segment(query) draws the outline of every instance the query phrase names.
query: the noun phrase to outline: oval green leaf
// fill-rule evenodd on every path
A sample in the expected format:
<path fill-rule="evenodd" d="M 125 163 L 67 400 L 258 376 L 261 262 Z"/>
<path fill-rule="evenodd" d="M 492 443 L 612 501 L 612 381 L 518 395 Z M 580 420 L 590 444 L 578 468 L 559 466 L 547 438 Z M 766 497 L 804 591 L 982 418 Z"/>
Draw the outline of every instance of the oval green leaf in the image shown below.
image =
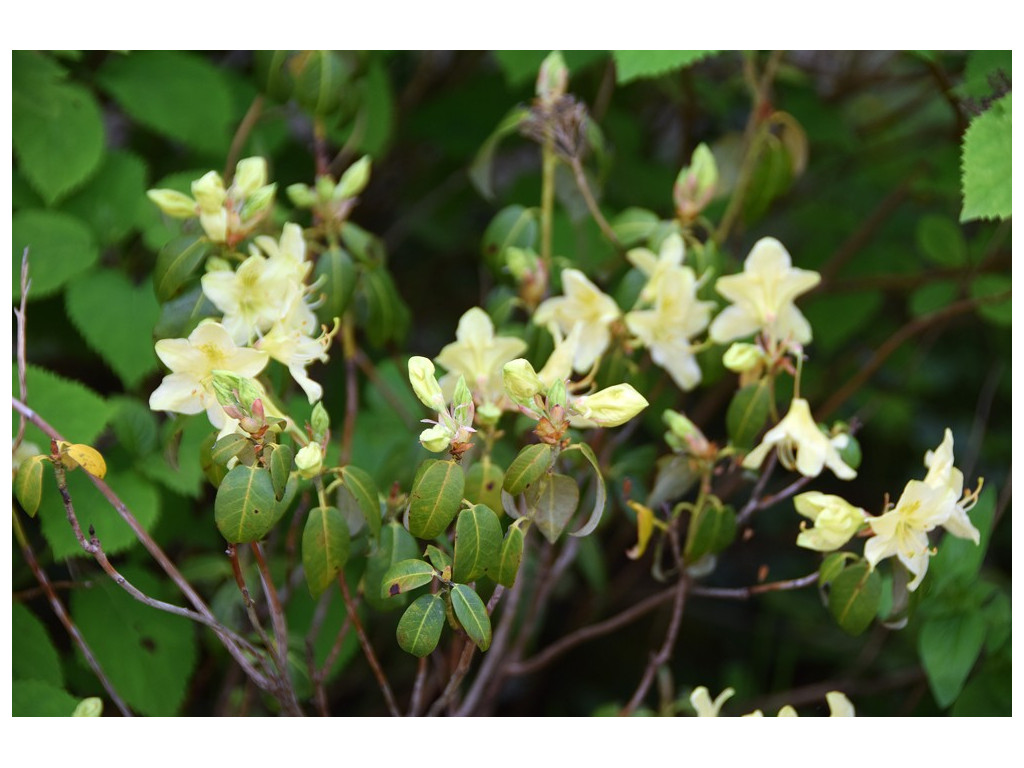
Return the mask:
<path fill-rule="evenodd" d="M 587 536 L 594 531 L 599 523 L 606 505 L 607 492 L 603 476 L 600 471 L 598 460 L 589 444 L 582 442 L 573 447 L 577 447 L 594 469 L 596 479 L 595 498 L 594 507 L 588 520 L 580 529 L 570 534 L 575 537 Z"/>
<path fill-rule="evenodd" d="M 215 501 L 215 522 L 222 535 L 229 543 L 244 543 L 256 541 L 266 535 L 273 526 L 277 502 L 270 474 L 267 470 L 258 467 L 236 466 L 227 474 L 219 487 Z"/>
<path fill-rule="evenodd" d="M 352 465 L 341 468 L 341 477 L 345 488 L 351 493 L 364 517 L 371 533 L 374 538 L 378 538 L 381 530 L 381 512 L 378 491 L 375 481 L 366 471 Z"/>
<path fill-rule="evenodd" d="M 276 498 L 280 500 L 285 492 L 295 454 L 291 447 L 284 445 L 277 445 L 272 447 L 268 446 L 270 454 L 269 468 Z"/>
<path fill-rule="evenodd" d="M 463 583 L 472 582 L 484 574 L 494 573 L 497 569 L 502 539 L 501 525 L 496 514 L 487 506 L 479 504 L 460 511 L 456 524 L 453 571 L 453 580 Z"/>
<path fill-rule="evenodd" d="M 722 551 L 733 541 L 736 531 L 736 513 L 730 506 L 705 505 L 691 522 L 688 531 L 685 552 L 686 560 L 692 562 L 707 554 L 714 554 Z"/>
<path fill-rule="evenodd" d="M 508 529 L 503 540 L 499 556 L 499 562 L 495 581 L 510 589 L 514 584 L 521 563 L 524 547 L 524 541 L 525 535 L 520 524 L 521 521 L 516 521 Z"/>
<path fill-rule="evenodd" d="M 317 311 L 318 318 L 324 322 L 331 323 L 335 317 L 341 318 L 348 307 L 356 287 L 357 271 L 351 256 L 342 248 L 336 247 L 323 252 L 317 261 L 313 279 L 318 280 L 323 279 L 322 290 L 325 296 L 324 302 Z"/>
<path fill-rule="evenodd" d="M 210 458 L 212 462 L 222 465 L 226 465 L 231 459 L 237 456 L 247 447 L 252 447 L 251 441 L 245 436 L 236 432 L 225 436 L 216 441 L 210 450 Z M 255 458 L 254 453 L 252 458 Z"/>
<path fill-rule="evenodd" d="M 492 462 L 489 456 L 485 456 L 466 471 L 466 478 L 465 495 L 466 499 L 475 504 L 484 504 L 496 512 L 501 509 L 501 493 L 504 476 L 502 468 Z"/>
<path fill-rule="evenodd" d="M 577 508 L 579 500 L 579 487 L 573 478 L 559 474 L 550 474 L 543 477 L 537 485 L 526 494 L 526 503 L 531 512 L 530 518 L 537 526 L 548 541 L 553 543 L 563 531 Z"/>
<path fill-rule="evenodd" d="M 445 620 L 445 609 L 443 599 L 434 593 L 420 596 L 408 607 L 399 622 L 396 631 L 396 636 L 399 646 L 408 653 L 421 658 L 430 654 L 437 645 Z"/>
<path fill-rule="evenodd" d="M 34 517 L 39 506 L 42 493 L 42 484 L 43 464 L 50 460 L 45 455 L 36 455 L 23 460 L 20 465 L 13 484 L 13 489 L 16 497 L 29 517 Z"/>
<path fill-rule="evenodd" d="M 481 651 L 486 651 L 491 641 L 491 629 L 490 618 L 483 602 L 477 593 L 471 588 L 463 584 L 456 584 L 451 590 L 451 603 L 457 619 L 469 637 Z"/>
<path fill-rule="evenodd" d="M 832 579 L 829 597 L 829 609 L 839 625 L 847 634 L 858 635 L 869 626 L 876 615 L 881 597 L 882 583 L 879 574 L 871 569 L 866 561 L 860 561 L 844 570 Z"/>
<path fill-rule="evenodd" d="M 524 492 L 534 483 L 551 467 L 551 448 L 549 444 L 542 443 L 525 446 L 515 458 L 505 474 L 502 488 L 513 496 Z"/>
<path fill-rule="evenodd" d="M 374 549 L 368 558 L 364 578 L 364 596 L 367 603 L 376 610 L 391 610 L 407 604 L 408 598 L 405 594 L 389 599 L 381 596 L 381 585 L 384 575 L 392 565 L 403 560 L 418 558 L 419 551 L 416 541 L 408 531 L 397 522 L 392 522 L 382 526 L 379 539 Z"/>
<path fill-rule="evenodd" d="M 312 595 L 316 596 L 322 593 L 334 580 L 344 567 L 348 559 L 350 547 L 350 537 L 347 525 L 338 509 L 334 507 L 317 507 L 311 510 L 303 532 L 301 545 L 303 566 L 308 586 Z"/>
<path fill-rule="evenodd" d="M 769 415 L 771 393 L 768 380 L 764 379 L 758 383 L 749 385 L 739 390 L 733 398 L 728 408 L 726 419 L 727 430 L 731 444 L 743 450 L 748 450 L 753 446 L 756 439 Z"/>
<path fill-rule="evenodd" d="M 443 533 L 455 516 L 462 500 L 465 481 L 465 477 L 460 466 L 451 460 L 426 460 L 421 466 L 413 485 L 410 496 L 409 529 L 414 536 L 424 539 L 431 539 Z"/>
<path fill-rule="evenodd" d="M 158 300 L 162 303 L 171 300 L 188 281 L 209 254 L 210 243 L 206 238 L 193 235 L 186 235 L 171 240 L 159 251 L 153 273 L 154 286 Z"/>
<path fill-rule="evenodd" d="M 381 581 L 380 593 L 382 598 L 388 598 L 405 593 L 431 582 L 436 575 L 434 568 L 427 562 L 417 559 L 405 559 L 394 564 L 386 571 Z"/>

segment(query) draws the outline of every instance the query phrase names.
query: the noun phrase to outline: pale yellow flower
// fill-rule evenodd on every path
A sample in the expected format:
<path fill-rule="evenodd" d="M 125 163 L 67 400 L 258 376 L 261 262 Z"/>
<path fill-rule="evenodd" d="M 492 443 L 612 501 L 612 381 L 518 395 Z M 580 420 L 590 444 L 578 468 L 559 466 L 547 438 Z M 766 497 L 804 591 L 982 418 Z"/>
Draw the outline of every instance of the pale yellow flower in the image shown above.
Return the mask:
<path fill-rule="evenodd" d="M 691 692 L 690 702 L 699 717 L 715 717 L 719 716 L 721 709 L 725 702 L 735 694 L 734 689 L 730 687 L 721 692 L 717 698 L 712 702 L 708 689 L 704 686 L 699 686 Z"/>
<path fill-rule="evenodd" d="M 864 510 L 853 506 L 838 496 L 811 491 L 797 495 L 793 500 L 796 511 L 814 522 L 814 528 L 802 528 L 796 542 L 798 546 L 822 552 L 829 552 L 840 548 L 851 539 L 865 522 L 866 514 Z"/>
<path fill-rule="evenodd" d="M 582 326 L 573 364 L 574 370 L 581 372 L 588 371 L 609 346 L 611 338 L 610 325 L 622 315 L 615 301 L 600 290 L 581 271 L 574 269 L 565 269 L 562 273 L 563 296 L 553 297 L 545 300 L 537 308 L 532 319 L 536 324 L 547 326 L 555 323 L 563 334 L 569 334 L 579 322 Z"/>
<path fill-rule="evenodd" d="M 289 222 L 284 225 L 280 240 L 276 241 L 270 236 L 259 236 L 255 238 L 255 243 L 267 257 L 266 271 L 270 280 L 288 284 L 302 285 L 313 267 L 312 262 L 306 260 L 306 243 L 299 225 Z"/>
<path fill-rule="evenodd" d="M 156 342 L 155 349 L 157 356 L 171 371 L 151 395 L 149 403 L 151 409 L 190 414 L 206 411 L 211 423 L 218 428 L 224 428 L 227 418 L 212 387 L 214 370 L 227 370 L 249 379 L 258 375 L 267 364 L 268 354 L 263 351 L 238 347 L 222 324 L 206 321 L 197 326 L 187 339 L 166 339 Z"/>
<path fill-rule="evenodd" d="M 327 362 L 327 352 L 334 334 L 326 331 L 313 338 L 317 328 L 315 316 L 305 303 L 300 293 L 292 291 L 291 304 L 282 317 L 275 322 L 268 333 L 256 342 L 255 346 L 286 366 L 293 379 L 301 386 L 311 404 L 322 398 L 324 388 L 308 376 L 306 368 L 315 361 Z"/>
<path fill-rule="evenodd" d="M 527 348 L 526 341 L 513 337 L 495 336 L 494 325 L 485 311 L 475 306 L 462 315 L 456 331 L 456 341 L 445 346 L 434 360 L 449 372 L 441 378 L 440 384 L 446 394 L 452 391 L 459 376 L 464 376 L 470 389 L 481 404 L 497 402 L 503 394 L 502 369 L 505 363 L 520 356 Z"/>
<path fill-rule="evenodd" d="M 817 477 L 826 465 L 840 479 L 853 479 L 857 472 L 844 463 L 836 448 L 826 435 L 821 432 L 811 415 L 808 402 L 800 398 L 794 398 L 787 414 L 779 423 L 765 434 L 760 444 L 746 456 L 742 464 L 747 469 L 757 469 L 771 450 L 777 448 L 780 463 L 789 470 L 795 470 L 807 477 Z"/>
<path fill-rule="evenodd" d="M 419 356 L 412 356 L 408 362 L 408 374 L 414 393 L 423 404 L 432 410 L 439 411 L 445 409 L 445 399 L 440 386 L 435 376 L 435 368 L 432 362 L 427 358 Z"/>
<path fill-rule="evenodd" d="M 746 260 L 743 273 L 720 277 L 716 282 L 717 292 L 733 303 L 721 311 L 711 324 L 709 331 L 710 338 L 721 345 L 762 331 L 775 340 L 791 339 L 802 344 L 808 343 L 812 337 L 810 325 L 793 303 L 798 296 L 814 288 L 820 281 L 820 275 L 816 272 L 792 267 L 791 258 L 784 246 L 775 238 L 763 238 L 755 244 Z"/>
<path fill-rule="evenodd" d="M 583 323 L 577 323 L 565 338 L 557 326 L 552 326 L 552 331 L 555 343 L 554 349 L 543 367 L 537 374 L 545 388 L 549 389 L 556 381 L 566 382 L 573 374 L 573 363 L 583 330 Z"/>
<path fill-rule="evenodd" d="M 679 269 L 684 259 L 685 249 L 682 238 L 677 234 L 672 234 L 665 238 L 657 256 L 647 248 L 634 248 L 627 252 L 626 257 L 634 266 L 648 278 L 646 283 L 640 294 L 640 300 L 645 301 L 654 301 L 662 279 L 665 275 Z"/>
<path fill-rule="evenodd" d="M 613 427 L 618 426 L 633 418 L 650 404 L 631 384 L 621 383 L 575 399 L 570 404 L 570 409 L 584 419 L 591 421 L 602 427 Z"/>
<path fill-rule="evenodd" d="M 701 381 L 701 373 L 689 340 L 707 327 L 713 303 L 696 299 L 696 278 L 692 269 L 676 266 L 659 274 L 654 295 L 654 308 L 633 311 L 626 314 L 624 322 L 637 339 L 650 350 L 652 360 L 667 371 L 682 390 L 692 390 Z"/>
<path fill-rule="evenodd" d="M 855 710 L 854 706 L 847 696 L 841 692 L 837 691 L 826 692 L 826 700 L 830 710 L 830 717 L 855 717 Z"/>
<path fill-rule="evenodd" d="M 953 506 L 949 517 L 942 525 L 951 533 L 957 537 L 972 540 L 976 545 L 980 543 L 980 533 L 969 520 L 967 513 L 976 499 L 976 493 L 962 500 L 964 481 L 963 473 L 953 466 L 953 438 L 951 430 L 946 428 L 942 443 L 933 451 L 927 451 L 924 462 L 928 470 L 924 482 L 931 487 L 948 490 L 957 501 Z"/>
<path fill-rule="evenodd" d="M 930 486 L 921 481 L 911 480 L 907 484 L 895 508 L 879 517 L 868 517 L 868 523 L 875 534 L 865 543 L 864 556 L 873 569 L 882 560 L 895 555 L 914 576 L 907 589 L 914 591 L 926 574 L 931 551 L 927 533 L 945 523 L 956 503 L 956 497 L 950 489 Z"/>
<path fill-rule="evenodd" d="M 201 279 L 203 292 L 223 315 L 222 323 L 237 343 L 246 344 L 272 325 L 281 314 L 281 294 L 294 290 L 293 286 L 276 284 L 267 273 L 267 259 L 257 252 L 248 257 L 235 271 L 217 270 L 204 274 Z"/>

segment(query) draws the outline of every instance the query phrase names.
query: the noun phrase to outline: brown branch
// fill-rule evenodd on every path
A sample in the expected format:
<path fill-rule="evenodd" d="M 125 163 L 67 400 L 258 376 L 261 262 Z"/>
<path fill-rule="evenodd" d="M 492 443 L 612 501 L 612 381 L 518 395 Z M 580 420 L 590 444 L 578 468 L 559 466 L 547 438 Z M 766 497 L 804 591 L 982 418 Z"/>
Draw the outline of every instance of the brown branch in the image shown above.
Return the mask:
<path fill-rule="evenodd" d="M 754 487 L 748 501 L 737 515 L 736 522 L 737 528 L 745 525 L 748 520 L 759 507 L 760 498 L 777 464 L 777 452 L 772 451 L 769 458 L 767 467 L 763 470 Z"/>
<path fill-rule="evenodd" d="M 25 559 L 47 597 L 52 609 L 82 653 L 86 661 L 117 708 L 123 716 L 131 717 L 133 714 L 105 674 L 102 668 L 85 639 L 60 601 L 52 584 L 39 564 L 24 532 L 16 511 L 12 509 L 12 516 L 15 536 Z"/>
<path fill-rule="evenodd" d="M 255 556 L 261 578 L 262 585 L 268 604 L 272 626 L 274 631 L 280 681 L 279 697 L 286 710 L 292 715 L 302 716 L 303 712 L 298 702 L 288 671 L 288 636 L 286 620 L 282 606 L 268 566 L 259 543 L 254 541 L 250 545 Z"/>
<path fill-rule="evenodd" d="M 358 354 L 358 348 L 355 342 L 354 330 L 350 313 L 347 313 L 343 321 L 342 332 L 342 338 L 346 377 L 346 410 L 341 442 L 339 464 L 343 466 L 350 462 L 356 420 L 358 415 L 358 384 L 356 358 Z"/>
<path fill-rule="evenodd" d="M 622 244 L 601 211 L 592 193 L 581 163 L 578 157 L 574 155 L 570 160 L 570 164 L 576 184 L 582 195 L 591 215 L 601 231 L 617 250 L 622 250 Z"/>
<path fill-rule="evenodd" d="M 985 303 L 996 303 L 1010 298 L 1011 291 L 1006 291 L 997 295 L 964 299 L 953 303 L 940 310 L 918 317 L 903 326 L 885 341 L 865 364 L 837 391 L 831 396 L 815 415 L 816 421 L 824 421 L 864 385 L 891 355 L 904 343 L 919 333 L 935 325 L 972 310 Z"/>
<path fill-rule="evenodd" d="M 79 581 L 59 580 L 57 581 L 50 581 L 49 585 L 55 592 L 60 590 L 85 589 L 93 588 L 94 584 L 91 580 Z M 46 594 L 46 590 L 41 587 L 34 587 L 12 592 L 12 600 L 15 602 L 27 602 L 34 599 L 42 594 Z"/>
<path fill-rule="evenodd" d="M 286 674 L 286 669 L 281 669 L 274 651 L 274 646 L 266 632 L 259 618 L 255 608 L 255 603 L 250 594 L 243 575 L 237 550 L 234 544 L 229 544 L 225 552 L 230 558 L 233 574 L 237 585 L 242 596 L 245 609 L 251 624 L 259 636 L 265 647 L 269 656 L 274 662 L 280 674 Z"/>
<path fill-rule="evenodd" d="M 417 670 L 411 695 L 408 713 L 408 717 L 417 717 L 422 710 L 428 667 L 428 657 L 424 656 L 419 659 Z"/>
<path fill-rule="evenodd" d="M 264 99 L 263 94 L 258 94 L 253 100 L 245 115 L 239 125 L 234 135 L 227 155 L 223 177 L 226 184 L 230 184 L 238 160 L 245 142 L 261 115 Z"/>
<path fill-rule="evenodd" d="M 401 714 L 386 676 L 379 663 L 356 611 L 355 606 L 343 573 L 339 573 L 338 581 L 345 603 L 349 618 L 356 630 L 361 647 L 381 690 L 390 714 L 395 717 L 400 717 Z"/>
<path fill-rule="evenodd" d="M 21 266 L 20 285 L 21 290 L 20 309 L 15 309 L 14 312 L 18 322 L 17 337 L 17 350 L 19 397 L 22 402 L 27 402 L 26 363 L 26 334 L 27 312 L 27 299 L 31 283 L 29 278 L 28 259 L 29 250 L 27 246 L 23 251 Z M 19 414 L 19 427 L 12 448 L 12 452 L 17 450 L 23 441 L 26 423 L 25 414 Z"/>
<path fill-rule="evenodd" d="M 805 576 L 793 579 L 738 588 L 722 588 L 693 585 L 690 589 L 690 595 L 697 596 L 736 600 L 745 600 L 757 595 L 775 591 L 786 591 L 798 589 L 815 584 L 819 577 L 818 571 Z"/>

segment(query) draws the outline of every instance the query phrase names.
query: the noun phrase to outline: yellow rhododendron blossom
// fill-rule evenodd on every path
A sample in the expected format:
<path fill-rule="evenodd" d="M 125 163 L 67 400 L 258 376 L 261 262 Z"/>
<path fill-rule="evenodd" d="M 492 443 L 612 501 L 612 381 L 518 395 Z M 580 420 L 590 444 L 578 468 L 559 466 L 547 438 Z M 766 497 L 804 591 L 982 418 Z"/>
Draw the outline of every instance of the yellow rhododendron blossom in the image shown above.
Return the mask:
<path fill-rule="evenodd" d="M 742 273 L 720 277 L 716 282 L 717 292 L 731 302 L 712 322 L 709 331 L 710 338 L 717 343 L 724 344 L 762 331 L 774 340 L 791 339 L 802 344 L 808 343 L 813 337 L 809 323 L 793 302 L 800 295 L 814 288 L 821 281 L 818 272 L 793 268 L 789 253 L 779 241 L 773 238 L 762 238 L 755 245 L 746 259 Z"/>
<path fill-rule="evenodd" d="M 265 351 L 239 347 L 221 323 L 204 321 L 185 339 L 165 339 L 155 342 L 156 355 L 171 371 L 149 398 L 150 409 L 190 414 L 206 411 L 211 423 L 219 429 L 225 426 L 227 418 L 212 388 L 213 373 L 216 369 L 230 371 L 244 377 L 253 378 L 263 370 L 269 358 Z"/>
<path fill-rule="evenodd" d="M 802 528 L 796 542 L 798 546 L 822 552 L 829 552 L 840 548 L 851 539 L 865 522 L 866 514 L 864 510 L 853 506 L 838 496 L 811 491 L 794 496 L 793 503 L 798 513 L 814 522 L 814 528 Z"/>
<path fill-rule="evenodd" d="M 735 694 L 734 689 L 730 687 L 721 692 L 716 699 L 712 702 L 708 689 L 704 686 L 700 686 L 691 693 L 690 702 L 699 717 L 715 717 L 719 716 L 721 709 L 725 702 Z"/>
<path fill-rule="evenodd" d="M 315 361 L 326 362 L 328 358 L 327 352 L 335 331 L 324 331 L 317 337 L 312 336 L 316 329 L 315 317 L 304 302 L 301 294 L 293 292 L 291 306 L 286 312 L 256 344 L 257 348 L 264 351 L 287 367 L 292 377 L 302 388 L 311 404 L 322 398 L 324 388 L 308 376 L 306 368 Z"/>
<path fill-rule="evenodd" d="M 654 296 L 654 308 L 629 312 L 625 317 L 626 326 L 642 344 L 649 348 L 652 360 L 667 371 L 682 390 L 692 390 L 701 381 L 701 373 L 689 340 L 707 327 L 713 303 L 696 299 L 696 278 L 691 268 L 677 267 L 660 274 Z"/>
<path fill-rule="evenodd" d="M 855 710 L 854 706 L 847 696 L 841 692 L 837 691 L 826 692 L 826 700 L 830 710 L 830 717 L 855 717 Z"/>
<path fill-rule="evenodd" d="M 555 343 L 554 349 L 538 375 L 545 388 L 550 388 L 557 381 L 566 382 L 573 374 L 573 364 L 583 329 L 582 323 L 577 323 L 567 336 L 563 336 L 558 326 L 552 326 L 552 331 Z"/>
<path fill-rule="evenodd" d="M 534 322 L 542 326 L 556 325 L 563 334 L 569 334 L 578 323 L 582 325 L 573 363 L 574 370 L 578 372 L 588 371 L 609 346 L 611 338 L 609 327 L 621 314 L 617 304 L 592 283 L 580 270 L 566 268 L 561 274 L 564 295 L 547 299 L 538 306 L 533 317 Z"/>
<path fill-rule="evenodd" d="M 503 395 L 502 371 L 504 364 L 522 355 L 528 346 L 524 340 L 513 337 L 495 336 L 494 325 L 485 311 L 475 306 L 461 316 L 456 332 L 456 341 L 445 346 L 434 360 L 448 371 L 439 383 L 446 394 L 453 391 L 459 375 L 464 376 L 470 389 L 481 404 L 497 402 Z"/>
<path fill-rule="evenodd" d="M 622 383 L 598 391 L 592 394 L 576 398 L 571 404 L 572 410 L 584 419 L 591 421 L 602 427 L 613 427 L 621 425 L 632 418 L 649 405 L 648 401 L 634 388 L 630 384 Z"/>
<path fill-rule="evenodd" d="M 964 481 L 963 473 L 953 466 L 953 438 L 951 430 L 946 428 L 942 443 L 933 451 L 927 451 L 924 462 L 928 470 L 924 483 L 932 487 L 948 489 L 956 501 L 949 517 L 942 525 L 955 536 L 973 541 L 976 545 L 980 544 L 980 533 L 969 520 L 967 513 L 977 500 L 977 490 L 962 500 Z"/>
<path fill-rule="evenodd" d="M 634 248 L 627 252 L 627 259 L 641 272 L 648 278 L 646 283 L 640 294 L 640 299 L 644 301 L 654 301 L 662 279 L 665 275 L 681 268 L 685 251 L 683 240 L 678 234 L 672 234 L 665 238 L 657 256 L 647 248 Z"/>
<path fill-rule="evenodd" d="M 853 479 L 857 472 L 843 462 L 835 446 L 818 427 L 811 414 L 808 402 L 801 398 L 794 398 L 787 414 L 779 423 L 765 434 L 760 444 L 746 456 L 742 464 L 747 469 L 758 469 L 772 448 L 777 448 L 780 463 L 789 470 L 795 470 L 807 477 L 817 477 L 826 465 L 840 479 Z"/>

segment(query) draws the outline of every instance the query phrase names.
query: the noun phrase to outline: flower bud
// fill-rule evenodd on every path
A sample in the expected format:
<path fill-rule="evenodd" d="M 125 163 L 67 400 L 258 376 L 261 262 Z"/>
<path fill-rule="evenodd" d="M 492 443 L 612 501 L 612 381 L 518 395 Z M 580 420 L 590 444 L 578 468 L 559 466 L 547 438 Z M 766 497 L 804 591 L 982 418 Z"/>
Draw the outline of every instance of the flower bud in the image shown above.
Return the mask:
<path fill-rule="evenodd" d="M 518 358 L 507 363 L 503 366 L 502 375 L 505 391 L 512 400 L 516 402 L 527 403 L 531 402 L 536 394 L 544 389 L 543 384 L 529 361 L 523 358 Z"/>
<path fill-rule="evenodd" d="M 315 442 L 310 442 L 296 453 L 295 458 L 295 464 L 300 476 L 305 479 L 310 479 L 320 474 L 323 463 L 323 455 L 322 450 L 319 444 Z"/>
<path fill-rule="evenodd" d="M 493 403 L 483 403 L 476 411 L 476 417 L 479 423 L 484 426 L 492 426 L 496 425 L 500 418 L 502 412 L 500 408 Z"/>
<path fill-rule="evenodd" d="M 368 155 L 362 157 L 345 171 L 331 197 L 336 201 L 355 197 L 361 193 L 369 182 L 371 169 L 371 159 Z"/>
<path fill-rule="evenodd" d="M 312 208 L 316 203 L 318 198 L 314 192 L 309 186 L 299 183 L 290 185 L 286 188 L 286 192 L 289 198 L 296 207 L 301 208 Z"/>
<path fill-rule="evenodd" d="M 742 373 L 753 370 L 764 362 L 765 354 L 758 345 L 738 342 L 732 344 L 723 356 L 723 365 L 728 369 L 736 373 Z"/>
<path fill-rule="evenodd" d="M 322 404 L 322 401 L 318 401 L 313 407 L 310 420 L 310 424 L 314 437 L 319 443 L 327 433 L 330 427 L 330 419 L 328 414 Z"/>
<path fill-rule="evenodd" d="M 534 275 L 537 269 L 539 258 L 535 252 L 530 249 L 522 249 L 514 246 L 510 246 L 505 249 L 505 257 L 506 265 L 510 273 L 517 282 L 521 282 L 526 278 Z"/>
<path fill-rule="evenodd" d="M 796 511 L 814 522 L 814 528 L 804 528 L 798 536 L 797 545 L 806 548 L 823 552 L 833 551 L 843 546 L 855 535 L 866 519 L 864 510 L 853 506 L 840 497 L 812 491 L 797 495 L 793 500 Z"/>
<path fill-rule="evenodd" d="M 429 359 L 419 356 L 414 356 L 409 359 L 408 365 L 409 379 L 416 396 L 425 406 L 434 411 L 442 411 L 445 407 L 444 396 L 434 374 L 434 365 Z"/>
<path fill-rule="evenodd" d="M 200 222 L 209 239 L 213 242 L 218 243 L 222 243 L 227 240 L 228 220 L 228 214 L 227 210 L 223 208 L 219 208 L 213 213 L 200 212 Z"/>
<path fill-rule="evenodd" d="M 103 705 L 102 699 L 95 697 L 88 697 L 79 702 L 72 713 L 72 717 L 98 717 L 102 715 Z"/>
<path fill-rule="evenodd" d="M 554 51 L 545 58 L 540 67 L 536 84 L 536 95 L 544 102 L 550 104 L 564 96 L 567 90 L 569 73 L 562 55 L 559 51 Z"/>
<path fill-rule="evenodd" d="M 685 221 L 692 221 L 711 202 L 718 182 L 718 169 L 713 155 L 706 144 L 702 143 L 693 151 L 690 166 L 683 168 L 678 175 L 673 192 L 674 199 L 678 215 Z"/>
<path fill-rule="evenodd" d="M 212 256 L 207 259 L 205 266 L 205 271 L 208 273 L 222 271 L 233 271 L 232 265 L 224 258 L 217 256 Z"/>
<path fill-rule="evenodd" d="M 147 195 L 160 209 L 163 213 L 174 218 L 184 219 L 196 216 L 196 201 L 187 195 L 177 191 L 168 189 L 152 189 L 147 191 Z"/>
<path fill-rule="evenodd" d="M 567 406 L 568 396 L 565 381 L 561 379 L 557 379 L 548 390 L 546 396 L 546 402 L 549 410 L 558 407 L 564 410 Z"/>
<path fill-rule="evenodd" d="M 424 448 L 431 452 L 438 453 L 445 451 L 448 447 L 451 441 L 453 434 L 451 430 L 441 424 L 438 424 L 421 432 L 419 439 Z"/>
<path fill-rule="evenodd" d="M 212 214 L 220 210 L 227 196 L 222 179 L 216 171 L 210 171 L 199 179 L 192 182 L 191 189 L 193 195 L 203 213 Z"/>
<path fill-rule="evenodd" d="M 266 186 L 267 172 L 267 164 L 265 159 L 261 157 L 251 157 L 240 160 L 237 164 L 232 185 L 240 197 L 248 197 L 261 187 Z"/>
<path fill-rule="evenodd" d="M 458 423 L 463 426 L 468 426 L 472 424 L 474 413 L 474 404 L 473 397 L 466 383 L 464 375 L 460 375 L 459 380 L 457 381 L 452 400 L 452 413 Z"/>
<path fill-rule="evenodd" d="M 663 413 L 662 419 L 672 432 L 666 433 L 666 441 L 675 449 L 696 454 L 703 454 L 708 449 L 708 442 L 701 430 L 682 414 L 667 408 Z"/>
<path fill-rule="evenodd" d="M 267 211 L 274 202 L 276 190 L 276 183 L 260 187 L 253 192 L 244 203 L 239 213 L 240 218 L 245 222 L 258 217 Z"/>
<path fill-rule="evenodd" d="M 573 410 L 583 418 L 591 420 L 603 427 L 613 427 L 621 425 L 632 418 L 650 404 L 632 385 L 622 383 L 579 398 L 573 404 Z"/>
<path fill-rule="evenodd" d="M 218 400 L 222 406 L 240 406 L 246 411 L 251 411 L 255 401 L 263 397 L 263 391 L 254 380 L 226 370 L 214 370 L 211 385 Z"/>
<path fill-rule="evenodd" d="M 315 183 L 316 193 L 320 201 L 326 202 L 332 199 L 336 186 L 332 177 L 328 175 L 317 176 Z"/>

